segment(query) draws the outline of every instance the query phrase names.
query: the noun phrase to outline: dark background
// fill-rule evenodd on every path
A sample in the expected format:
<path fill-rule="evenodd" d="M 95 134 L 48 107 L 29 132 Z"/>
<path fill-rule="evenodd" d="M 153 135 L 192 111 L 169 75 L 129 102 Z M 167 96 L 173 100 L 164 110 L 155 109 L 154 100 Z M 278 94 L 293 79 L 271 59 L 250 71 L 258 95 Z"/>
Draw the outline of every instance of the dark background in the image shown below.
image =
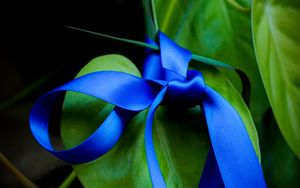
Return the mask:
<path fill-rule="evenodd" d="M 140 68 L 143 61 L 145 49 L 133 45 L 98 37 L 64 28 L 65 25 L 73 26 L 120 37 L 143 41 L 145 36 L 143 8 L 140 0 L 107 0 L 94 3 L 89 2 L 50 4 L 45 3 L 13 2 L 9 4 L 1 3 L 0 8 L 0 80 L 0 124 L 1 152 L 22 172 L 39 186 L 44 187 L 57 187 L 66 177 L 71 170 L 70 166 L 60 161 L 41 149 L 30 134 L 28 122 L 28 116 L 32 103 L 42 94 L 72 79 L 83 66 L 95 57 L 107 54 L 117 53 L 126 56 Z M 0 187 L 20 187 L 13 176 L 0 166 Z M 75 182 L 72 187 L 80 187 L 79 183 Z M 16 95 L 22 95 L 21 99 L 16 99 Z"/>

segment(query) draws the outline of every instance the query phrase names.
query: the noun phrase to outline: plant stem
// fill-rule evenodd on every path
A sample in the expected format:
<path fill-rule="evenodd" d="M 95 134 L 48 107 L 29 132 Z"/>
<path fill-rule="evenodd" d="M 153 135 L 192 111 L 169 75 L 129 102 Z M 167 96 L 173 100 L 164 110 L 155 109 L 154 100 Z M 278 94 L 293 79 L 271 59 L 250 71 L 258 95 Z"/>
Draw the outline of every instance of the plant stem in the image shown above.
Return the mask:
<path fill-rule="evenodd" d="M 16 168 L 4 155 L 1 151 L 0 154 L 0 162 L 8 172 L 10 172 L 16 178 L 18 182 L 24 186 L 26 188 L 38 188 L 38 186 L 36 185 L 31 181 Z"/>
<path fill-rule="evenodd" d="M 224 63 L 220 61 L 210 58 L 202 56 L 196 54 L 192 54 L 192 59 L 206 64 L 215 66 L 220 67 L 227 68 L 233 70 L 234 68 L 230 65 Z"/>
<path fill-rule="evenodd" d="M 134 40 L 121 38 L 120 37 L 116 37 L 104 34 L 91 31 L 74 27 L 70 26 L 65 26 L 66 28 L 71 29 L 72 29 L 83 32 L 98 36 L 104 37 L 120 41 L 129 43 L 140 46 L 148 48 L 155 50 L 159 50 L 159 47 L 155 45 L 153 45 L 146 43 Z M 206 64 L 220 67 L 232 69 L 231 70 L 235 69 L 233 67 L 220 61 L 210 58 L 202 56 L 196 54 L 192 54 L 192 59 Z"/>
<path fill-rule="evenodd" d="M 76 178 L 76 174 L 73 170 L 68 176 L 59 187 L 60 188 L 68 188 L 73 182 Z"/>
<path fill-rule="evenodd" d="M 83 29 L 70 26 L 65 26 L 66 28 L 71 29 L 77 30 L 80 31 L 91 34 L 98 36 L 99 36 L 112 39 L 115 40 L 129 43 L 134 44 L 140 46 L 141 46 L 152 49 L 156 50 L 160 49 L 158 47 L 153 45 L 138 41 L 129 39 L 122 38 L 108 35 L 104 34 L 91 31 Z"/>

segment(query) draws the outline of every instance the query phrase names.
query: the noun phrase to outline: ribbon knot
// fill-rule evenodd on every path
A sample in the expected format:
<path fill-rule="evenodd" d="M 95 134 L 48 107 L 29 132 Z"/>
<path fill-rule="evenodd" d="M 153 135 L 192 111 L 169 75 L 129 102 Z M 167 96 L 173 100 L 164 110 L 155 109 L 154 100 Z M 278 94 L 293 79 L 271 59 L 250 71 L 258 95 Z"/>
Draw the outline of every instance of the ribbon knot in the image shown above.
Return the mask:
<path fill-rule="evenodd" d="M 193 70 L 189 70 L 187 74 L 187 78 L 184 80 L 177 80 L 175 79 L 168 82 L 167 91 L 166 90 L 166 95 L 163 102 L 164 103 L 171 106 L 175 104 L 184 107 L 193 107 L 200 104 L 201 101 L 205 90 L 205 83 L 202 75 L 200 72 Z"/>
<path fill-rule="evenodd" d="M 120 138 L 127 124 L 134 115 L 150 106 L 145 125 L 145 150 L 150 177 L 153 188 L 165 188 L 166 184 L 158 163 L 155 151 L 152 131 L 154 114 L 156 110 L 163 101 L 168 105 L 178 104 L 189 107 L 196 105 L 200 106 L 205 117 L 211 142 L 211 146 L 205 166 L 201 176 L 199 187 L 222 187 L 239 188 L 266 187 L 261 167 L 245 127 L 238 113 L 222 96 L 205 84 L 202 74 L 197 71 L 188 70 L 188 65 L 192 54 L 186 49 L 179 46 L 162 33 L 159 33 L 160 39 L 160 54 L 150 54 L 144 66 L 144 79 L 125 73 L 110 71 L 95 72 L 75 79 L 51 91 L 39 98 L 32 108 L 30 115 L 30 127 L 33 135 L 42 147 L 57 157 L 69 163 L 84 163 L 98 158 L 114 147 Z M 66 150 L 58 151 L 54 149 L 50 140 L 49 129 L 49 122 L 54 102 L 58 99 L 59 94 L 65 91 L 73 91 L 92 96 L 110 103 L 116 106 L 99 128 L 83 142 L 76 147 Z"/>

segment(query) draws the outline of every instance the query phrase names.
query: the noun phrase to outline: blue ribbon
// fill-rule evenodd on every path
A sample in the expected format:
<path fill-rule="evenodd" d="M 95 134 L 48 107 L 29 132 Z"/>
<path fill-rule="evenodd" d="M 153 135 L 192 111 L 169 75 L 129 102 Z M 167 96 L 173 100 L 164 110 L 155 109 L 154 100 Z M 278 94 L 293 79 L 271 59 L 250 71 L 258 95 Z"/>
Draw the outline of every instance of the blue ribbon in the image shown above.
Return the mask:
<path fill-rule="evenodd" d="M 200 180 L 199 187 L 266 187 L 261 167 L 250 139 L 243 123 L 235 109 L 219 94 L 205 84 L 202 74 L 194 70 L 187 70 L 192 55 L 189 51 L 179 46 L 159 31 L 159 37 L 160 55 L 153 52 L 146 59 L 142 79 L 126 73 L 111 71 L 104 71 L 88 74 L 73 80 L 64 85 L 57 88 L 42 96 L 33 106 L 30 115 L 30 127 L 33 135 L 42 147 L 64 161 L 75 164 L 91 161 L 103 155 L 117 143 L 127 124 L 136 113 L 150 107 L 146 121 L 145 136 L 145 146 L 147 162 L 151 181 L 154 188 L 162 188 L 166 186 L 155 152 L 153 141 L 152 129 L 155 112 L 159 105 L 180 105 L 184 107 L 191 107 L 199 105 L 204 113 L 211 142 L 211 148 Z M 72 91 L 89 95 L 108 102 L 116 106 L 107 118 L 97 130 L 83 142 L 77 146 L 68 150 L 57 151 L 52 146 L 48 130 L 52 108 L 59 95 L 65 91 Z M 108 83 L 102 80 L 109 80 Z"/>

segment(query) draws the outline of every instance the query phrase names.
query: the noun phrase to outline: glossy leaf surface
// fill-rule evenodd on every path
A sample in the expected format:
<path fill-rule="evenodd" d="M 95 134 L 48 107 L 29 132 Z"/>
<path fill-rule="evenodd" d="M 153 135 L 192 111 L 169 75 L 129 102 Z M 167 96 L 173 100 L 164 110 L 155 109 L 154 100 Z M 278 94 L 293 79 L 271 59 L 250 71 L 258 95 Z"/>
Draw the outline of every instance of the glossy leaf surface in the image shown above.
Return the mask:
<path fill-rule="evenodd" d="M 168 108 L 163 106 L 158 109 L 154 122 L 154 142 L 160 166 L 163 172 L 168 187 L 197 187 L 206 158 L 209 145 L 209 140 L 207 130 L 201 117 L 201 113 L 199 108 L 187 109 Z M 146 162 L 144 143 L 144 125 L 147 113 L 147 110 L 138 114 L 127 127 L 123 135 L 120 140 L 113 149 L 98 159 L 85 164 L 73 165 L 74 169 L 82 184 L 86 187 L 151 187 L 150 179 Z M 111 110 L 112 106 L 96 99 L 79 94 L 67 92 L 64 102 L 62 122 L 62 138 L 67 149 L 80 143 L 98 127 Z M 257 134 L 249 111 L 238 93 L 224 75 L 215 69 L 210 67 L 203 68 L 198 64 L 193 67 L 203 72 L 207 84 L 220 93 L 233 105 L 240 114 L 244 122 L 257 153 L 259 155 L 259 150 Z M 127 58 L 117 55 L 108 55 L 93 59 L 92 61 L 83 68 L 77 76 L 83 75 L 91 72 L 105 70 L 112 70 L 125 72 L 140 76 L 139 72 L 135 67 Z M 109 82 L 109 80 L 103 80 L 103 82 Z"/>
<path fill-rule="evenodd" d="M 259 68 L 268 97 L 277 122 L 284 137 L 289 145 L 300 159 L 300 76 L 299 72 L 300 68 L 299 58 L 300 48 L 300 2 L 297 0 L 282 1 L 276 0 L 263 1 L 265 0 L 257 0 L 253 2 L 253 30 L 254 42 Z"/>

